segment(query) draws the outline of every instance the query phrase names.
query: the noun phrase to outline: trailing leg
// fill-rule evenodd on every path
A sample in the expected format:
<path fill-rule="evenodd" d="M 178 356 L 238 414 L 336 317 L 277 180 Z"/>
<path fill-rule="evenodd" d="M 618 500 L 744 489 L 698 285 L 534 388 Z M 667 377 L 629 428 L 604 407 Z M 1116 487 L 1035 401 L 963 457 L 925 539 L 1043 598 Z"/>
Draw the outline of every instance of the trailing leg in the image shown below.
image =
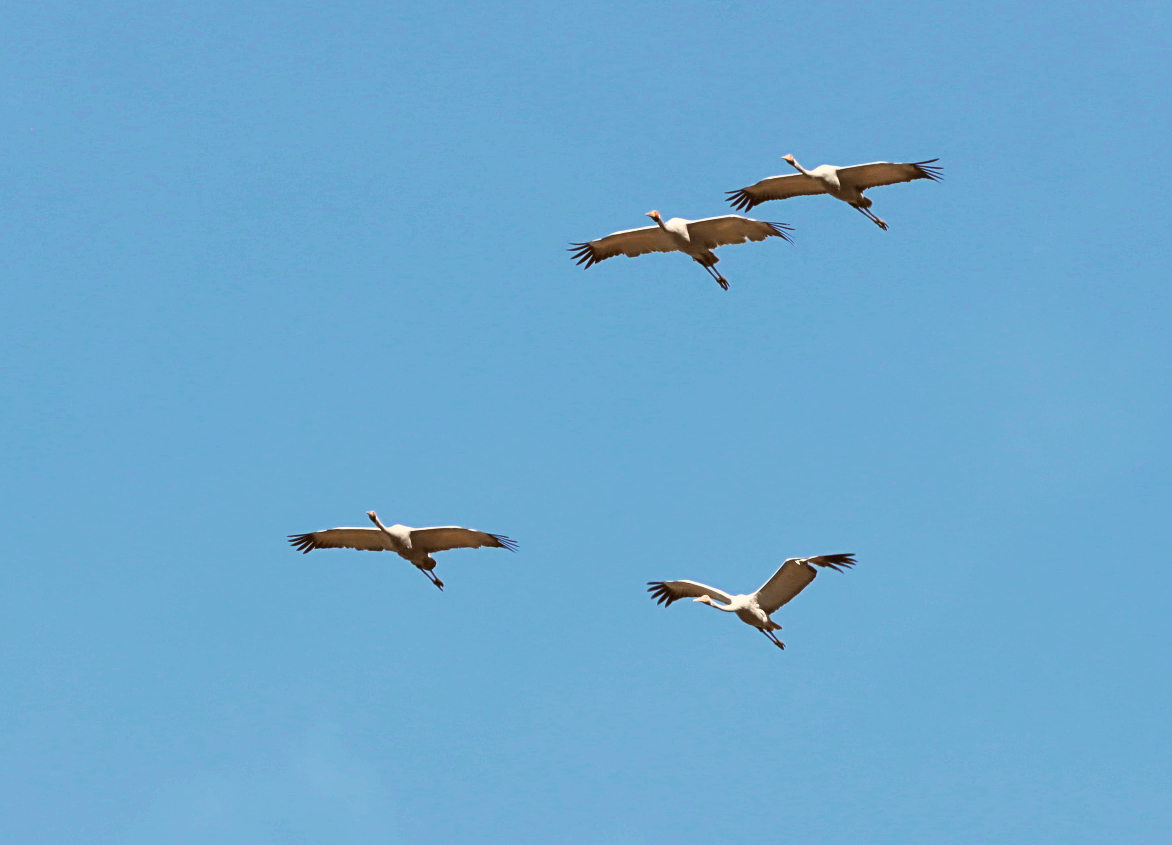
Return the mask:
<path fill-rule="evenodd" d="M 442 581 L 430 571 L 421 567 L 417 567 L 437 588 L 443 591 L 444 585 Z"/>
<path fill-rule="evenodd" d="M 779 640 L 773 632 L 758 628 L 762 633 L 776 645 L 784 651 L 785 646 L 783 642 Z"/>
<path fill-rule="evenodd" d="M 868 208 L 864 208 L 858 205 L 851 205 L 879 226 L 883 230 L 888 230 L 888 226 L 883 220 L 879 218 Z"/>
<path fill-rule="evenodd" d="M 709 254 L 705 256 L 693 256 L 693 260 L 700 264 L 714 279 L 724 290 L 729 290 L 729 283 L 723 276 L 714 269 L 715 262 L 719 260 L 713 255 Z"/>
<path fill-rule="evenodd" d="M 727 280 L 712 267 L 708 265 L 702 265 L 713 277 L 724 290 L 729 290 L 729 284 Z"/>

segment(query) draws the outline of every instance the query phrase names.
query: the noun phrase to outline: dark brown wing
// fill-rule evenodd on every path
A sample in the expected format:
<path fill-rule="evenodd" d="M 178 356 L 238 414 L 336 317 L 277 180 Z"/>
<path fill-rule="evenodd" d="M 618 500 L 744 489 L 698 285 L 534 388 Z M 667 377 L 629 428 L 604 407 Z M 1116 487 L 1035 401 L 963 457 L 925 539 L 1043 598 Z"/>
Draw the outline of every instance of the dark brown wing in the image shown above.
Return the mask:
<path fill-rule="evenodd" d="M 781 200 L 796 196 L 821 194 L 826 192 L 823 182 L 801 173 L 795 173 L 766 178 L 753 185 L 734 191 L 728 192 L 728 200 L 737 210 L 746 211 L 763 202 L 774 200 Z"/>
<path fill-rule="evenodd" d="M 758 604 L 767 614 L 771 614 L 794 598 L 814 580 L 817 574 L 815 567 L 827 567 L 840 571 L 855 565 L 854 554 L 839 554 L 800 559 L 788 559 L 777 571 L 757 592 Z"/>
<path fill-rule="evenodd" d="M 744 243 L 748 241 L 761 241 L 771 237 L 780 237 L 792 244 L 792 240 L 786 232 L 792 228 L 784 224 L 761 221 L 736 215 L 726 215 L 687 222 L 687 228 L 693 244 L 712 249 L 727 245 Z"/>
<path fill-rule="evenodd" d="M 331 548 L 345 548 L 374 551 L 392 550 L 390 539 L 378 528 L 353 527 L 343 527 L 302 534 L 289 535 L 289 543 L 305 554 L 314 549 Z"/>
<path fill-rule="evenodd" d="M 633 257 L 653 252 L 669 252 L 676 251 L 675 244 L 665 231 L 658 226 L 630 230 L 622 231 L 589 242 L 572 244 L 570 249 L 577 264 L 587 267 L 611 257 L 622 255 Z"/>
<path fill-rule="evenodd" d="M 942 178 L 942 168 L 931 166 L 938 158 L 926 161 L 911 163 L 876 162 L 840 168 L 837 172 L 838 178 L 843 185 L 848 185 L 864 190 L 875 187 L 911 181 L 918 179 L 928 179 L 939 182 Z"/>
<path fill-rule="evenodd" d="M 469 548 L 492 547 L 504 548 L 516 552 L 517 544 L 506 536 L 453 526 L 412 529 L 410 537 L 413 548 L 430 554 L 457 548 Z"/>
<path fill-rule="evenodd" d="M 707 596 L 726 604 L 732 602 L 732 596 L 719 589 L 688 580 L 664 582 L 649 582 L 649 591 L 658 604 L 668 606 L 676 601 L 686 597 L 696 598 Z"/>

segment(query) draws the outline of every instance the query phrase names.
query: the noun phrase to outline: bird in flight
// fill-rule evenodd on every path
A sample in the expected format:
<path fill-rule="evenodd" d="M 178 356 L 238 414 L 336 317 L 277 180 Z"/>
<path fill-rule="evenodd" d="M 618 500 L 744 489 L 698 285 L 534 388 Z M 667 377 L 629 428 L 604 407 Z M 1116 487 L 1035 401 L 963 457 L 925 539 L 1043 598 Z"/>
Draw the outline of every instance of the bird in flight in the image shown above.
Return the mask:
<path fill-rule="evenodd" d="M 387 527 L 379 519 L 375 511 L 366 513 L 376 527 L 340 527 L 302 534 L 289 535 L 289 542 L 295 548 L 305 553 L 315 549 L 330 548 L 345 548 L 373 551 L 393 551 L 419 569 L 442 591 L 445 584 L 432 572 L 437 564 L 431 554 L 457 548 L 496 547 L 516 551 L 516 542 L 505 536 L 455 526 L 414 528 L 398 524 Z"/>
<path fill-rule="evenodd" d="M 689 580 L 658 582 L 649 582 L 649 591 L 659 604 L 667 606 L 682 598 L 691 597 L 696 601 L 726 612 L 734 613 L 744 622 L 758 629 L 778 647 L 784 650 L 785 646 L 774 632 L 782 628 L 770 618 L 771 614 L 790 601 L 815 579 L 817 572 L 815 567 L 824 567 L 842 571 L 855 565 L 854 554 L 835 554 L 815 557 L 787 559 L 771 578 L 754 593 L 747 595 L 732 595 L 713 587 Z"/>
<path fill-rule="evenodd" d="M 811 170 L 805 170 L 792 155 L 788 154 L 782 158 L 796 169 L 798 173 L 768 177 L 748 187 L 729 192 L 728 200 L 737 210 L 746 211 L 763 202 L 799 196 L 827 193 L 853 206 L 885 231 L 889 225 L 870 210 L 873 201 L 862 193 L 870 188 L 922 179 L 938 181 L 942 178 L 942 167 L 931 165 L 939 159 L 910 163 L 876 162 L 844 167 L 821 165 Z"/>
<path fill-rule="evenodd" d="M 732 215 L 696 220 L 672 218 L 664 222 L 657 210 L 646 213 L 656 222 L 655 226 L 618 232 L 589 242 L 572 244 L 570 249 L 576 262 L 588 268 L 594 264 L 619 254 L 634 257 L 653 252 L 683 252 L 706 269 L 724 290 L 728 290 L 729 282 L 713 268 L 720 259 L 711 251 L 721 246 L 764 240 L 769 237 L 779 237 L 793 243 L 787 232 L 793 229 L 783 224 L 764 222 L 736 215 Z"/>

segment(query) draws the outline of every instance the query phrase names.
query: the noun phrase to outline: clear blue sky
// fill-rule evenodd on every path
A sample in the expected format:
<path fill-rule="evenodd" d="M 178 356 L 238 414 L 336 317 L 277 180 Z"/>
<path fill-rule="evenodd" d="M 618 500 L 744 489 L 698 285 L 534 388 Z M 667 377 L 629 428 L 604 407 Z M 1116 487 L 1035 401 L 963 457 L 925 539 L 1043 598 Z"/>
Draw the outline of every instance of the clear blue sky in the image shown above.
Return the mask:
<path fill-rule="evenodd" d="M 26 843 L 712 843 L 1166 843 L 1172 698 L 1169 545 L 1169 9 L 1166 4 L 505 4 L 49 2 L 8 7 L 0 71 L 0 264 L 3 268 L 0 646 L 0 809 L 7 841 Z M 694 218 L 725 213 L 723 193 L 784 170 L 785 152 L 807 164 L 941 158 L 947 178 L 874 191 L 888 233 L 828 197 L 766 204 L 754 216 L 795 225 L 796 246 L 774 241 L 723 250 L 728 294 L 679 254 L 575 267 L 566 244 L 646 224 L 646 210 Z M 788 556 L 855 551 L 855 571 L 826 574 L 782 613 L 784 654 L 737 620 L 690 602 L 659 609 L 643 591 L 649 579 L 692 578 L 747 593 Z M 285 534 L 362 523 L 372 507 L 388 522 L 467 525 L 516 537 L 520 553 L 451 551 L 441 559 L 442 595 L 399 558 L 352 552 L 294 553 Z"/>

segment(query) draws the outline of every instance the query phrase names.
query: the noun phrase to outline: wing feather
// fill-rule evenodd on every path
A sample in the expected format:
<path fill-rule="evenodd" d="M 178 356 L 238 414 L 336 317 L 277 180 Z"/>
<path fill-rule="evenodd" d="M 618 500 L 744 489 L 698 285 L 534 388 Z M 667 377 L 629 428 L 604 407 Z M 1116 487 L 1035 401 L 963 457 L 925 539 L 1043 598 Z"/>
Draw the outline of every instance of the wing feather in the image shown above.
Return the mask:
<path fill-rule="evenodd" d="M 733 597 L 721 590 L 697 582 L 686 580 L 663 582 L 648 582 L 649 586 L 648 590 L 657 603 L 667 606 L 685 597 L 698 598 L 706 595 L 723 603 L 730 603 Z"/>
<path fill-rule="evenodd" d="M 315 549 L 328 548 L 346 548 L 373 551 L 393 550 L 389 539 L 380 529 L 361 527 L 342 527 L 302 534 L 289 535 L 289 542 L 295 548 L 305 553 Z"/>
<path fill-rule="evenodd" d="M 926 161 L 911 163 L 876 162 L 840 168 L 837 172 L 840 183 L 864 190 L 875 187 L 911 181 L 918 179 L 928 179 L 939 182 L 942 178 L 942 167 L 930 165 L 940 159 L 934 159 Z"/>
<path fill-rule="evenodd" d="M 517 543 L 506 536 L 453 526 L 412 529 L 410 537 L 413 548 L 429 554 L 459 548 L 496 547 L 516 551 Z"/>
<path fill-rule="evenodd" d="M 856 564 L 853 554 L 837 554 L 801 559 L 788 559 L 777 571 L 757 592 L 758 604 L 767 614 L 771 614 L 794 598 L 814 580 L 817 574 L 815 567 L 826 567 L 841 571 Z"/>
<path fill-rule="evenodd" d="M 783 224 L 760 221 L 736 215 L 723 216 L 692 221 L 686 224 L 693 243 L 711 249 L 726 245 L 739 244 L 749 241 L 761 241 L 771 237 L 780 237 L 792 243 L 792 238 L 786 233 L 793 228 Z"/>
<path fill-rule="evenodd" d="M 763 202 L 790 198 L 796 196 L 821 194 L 826 192 L 823 182 L 801 173 L 795 173 L 768 177 L 750 186 L 729 193 L 728 201 L 738 210 L 746 211 Z"/>
<path fill-rule="evenodd" d="M 658 226 L 654 226 L 618 232 L 589 242 L 571 244 L 570 249 L 577 264 L 589 267 L 596 263 L 618 255 L 634 257 L 653 252 L 669 252 L 676 251 L 676 246 L 670 237 Z"/>

